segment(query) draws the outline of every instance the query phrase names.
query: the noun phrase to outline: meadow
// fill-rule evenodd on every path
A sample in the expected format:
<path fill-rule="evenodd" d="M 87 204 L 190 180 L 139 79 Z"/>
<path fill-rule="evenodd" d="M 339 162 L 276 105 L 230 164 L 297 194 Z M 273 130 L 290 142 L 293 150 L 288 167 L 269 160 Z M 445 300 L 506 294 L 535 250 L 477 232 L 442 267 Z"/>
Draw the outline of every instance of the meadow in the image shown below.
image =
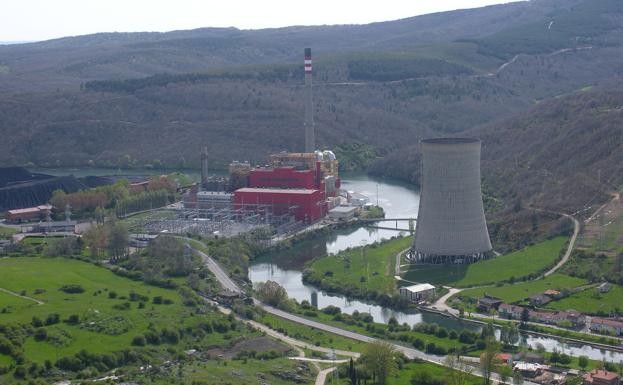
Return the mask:
<path fill-rule="evenodd" d="M 546 307 L 551 309 L 560 310 L 574 309 L 583 313 L 594 315 L 606 315 L 616 311 L 620 313 L 623 309 L 623 286 L 613 284 L 611 290 L 606 293 L 600 293 L 595 289 L 589 289 L 572 295 L 559 301 L 550 302 Z"/>
<path fill-rule="evenodd" d="M 323 286 L 331 286 L 339 288 L 350 287 L 357 288 L 362 290 L 393 294 L 396 289 L 396 281 L 394 277 L 394 270 L 396 254 L 408 248 L 412 242 L 412 237 L 405 237 L 379 244 L 370 245 L 363 248 L 355 248 L 336 255 L 331 255 L 314 260 L 310 266 L 315 276 L 310 281 L 321 281 Z"/>
<path fill-rule="evenodd" d="M 183 304 L 184 300 L 177 291 L 152 286 L 115 275 L 108 269 L 77 260 L 61 258 L 20 257 L 0 259 L 0 287 L 44 302 L 40 304 L 0 292 L 0 325 L 34 325 L 39 329 L 45 329 L 46 339 L 35 339 L 33 335 L 28 335 L 22 343 L 26 361 L 42 363 L 46 360 L 54 362 L 61 357 L 72 355 L 83 349 L 96 354 L 112 353 L 131 347 L 133 338 L 151 329 L 159 331 L 165 328 L 178 329 L 195 326 L 200 322 L 225 319 L 216 311 L 200 316 L 198 307 L 190 307 Z M 197 346 L 208 344 L 226 344 L 235 332 L 230 331 L 230 335 L 218 333 L 209 334 L 203 341 L 197 341 Z M 71 316 L 75 316 L 74 321 L 70 321 Z"/>
<path fill-rule="evenodd" d="M 554 264 L 558 259 L 567 241 L 567 237 L 560 236 L 525 248 L 514 252 L 469 265 L 443 266 L 414 266 L 404 274 L 403 279 L 415 282 L 426 282 L 438 285 L 448 285 L 458 287 L 469 287 L 492 284 L 498 282 L 517 280 L 524 277 L 532 276 L 541 272 Z"/>
<path fill-rule="evenodd" d="M 587 284 L 586 280 L 561 274 L 553 274 L 545 278 L 538 280 L 518 283 L 496 287 L 496 286 L 468 289 L 461 292 L 460 296 L 468 297 L 475 299 L 482 297 L 486 294 L 503 299 L 505 303 L 512 303 L 521 301 L 528 298 L 533 295 L 544 292 L 546 290 L 551 289 L 560 291 L 564 289 L 572 289 Z"/>

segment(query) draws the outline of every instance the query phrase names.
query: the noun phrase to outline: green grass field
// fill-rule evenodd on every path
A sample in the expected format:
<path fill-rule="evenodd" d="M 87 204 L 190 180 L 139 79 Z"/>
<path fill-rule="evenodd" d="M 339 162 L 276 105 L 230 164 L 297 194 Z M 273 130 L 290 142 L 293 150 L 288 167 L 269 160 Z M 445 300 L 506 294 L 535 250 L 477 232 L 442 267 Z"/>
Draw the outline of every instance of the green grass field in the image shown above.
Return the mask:
<path fill-rule="evenodd" d="M 182 366 L 174 365 L 158 375 L 143 375 L 132 378 L 138 383 L 143 384 L 166 385 L 179 383 L 179 375 L 181 370 L 184 384 L 221 385 L 254 384 L 291 385 L 295 382 L 281 378 L 278 373 L 297 373 L 296 367 L 302 364 L 286 358 L 279 358 L 269 360 L 250 359 L 246 360 L 230 360 L 226 361 L 214 360 L 188 363 Z M 301 375 L 301 381 L 296 384 L 314 384 L 316 373 L 312 366 L 308 364 L 309 370 Z"/>
<path fill-rule="evenodd" d="M 388 385 L 412 385 L 411 378 L 418 372 L 425 372 L 429 374 L 436 383 L 443 384 L 447 383 L 447 375 L 449 369 L 442 366 L 427 362 L 409 362 L 400 370 L 396 371 L 388 380 Z M 482 384 L 483 380 L 477 376 L 469 375 L 465 384 L 465 385 Z"/>
<path fill-rule="evenodd" d="M 376 291 L 384 293 L 394 293 L 396 289 L 396 281 L 394 277 L 395 256 L 399 252 L 408 248 L 413 241 L 409 236 L 395 240 L 389 241 L 383 244 L 367 246 L 363 248 L 357 248 L 350 251 L 341 253 L 335 256 L 327 256 L 313 261 L 310 266 L 312 270 L 328 284 L 337 287 L 344 287 L 349 286 L 363 288 L 370 291 Z"/>
<path fill-rule="evenodd" d="M 474 299 L 480 298 L 486 294 L 503 299 L 507 303 L 517 302 L 525 299 L 549 289 L 560 290 L 568 288 L 570 289 L 587 284 L 586 280 L 561 274 L 553 274 L 545 278 L 535 281 L 524 282 L 498 287 L 489 287 L 469 289 L 461 292 L 460 296 L 470 297 Z"/>
<path fill-rule="evenodd" d="M 551 309 L 562 310 L 573 309 L 584 313 L 596 315 L 597 314 L 608 314 L 613 311 L 619 311 L 623 310 L 623 287 L 619 285 L 614 285 L 608 293 L 602 294 L 595 289 L 589 289 L 572 295 L 559 301 L 550 302 L 546 307 Z"/>
<path fill-rule="evenodd" d="M 404 276 L 406 280 L 417 282 L 426 282 L 434 284 L 461 287 L 468 287 L 485 285 L 508 280 L 512 278 L 518 278 L 539 272 L 551 266 L 556 262 L 567 241 L 567 237 L 557 237 L 512 253 L 469 265 L 412 267 Z"/>
<path fill-rule="evenodd" d="M 79 315 L 81 322 L 77 326 L 62 322 L 44 328 L 49 336 L 54 336 L 60 342 L 54 345 L 47 341 L 38 342 L 29 336 L 23 344 L 26 360 L 41 363 L 48 359 L 54 362 L 57 358 L 73 354 L 83 349 L 99 354 L 117 351 L 130 347 L 133 337 L 146 331 L 151 323 L 157 328 L 191 326 L 202 320 L 224 316 L 210 313 L 207 317 L 195 315 L 196 309 L 184 306 L 181 297 L 176 291 L 155 287 L 120 277 L 106 269 L 81 261 L 59 258 L 20 257 L 0 259 L 0 287 L 35 298 L 44 302 L 42 306 L 13 296 L 2 294 L 0 299 L 8 301 L 7 311 L 0 313 L 0 324 L 30 324 L 34 315 L 44 321 L 49 314 L 59 313 L 61 321 L 72 315 Z M 131 292 L 150 297 L 143 309 L 139 309 L 139 301 L 129 301 L 128 297 Z M 78 294 L 69 294 L 58 289 L 64 285 L 79 285 L 86 291 Z M 205 343 L 216 344 L 226 343 L 224 334 L 212 333 Z M 153 305 L 152 300 L 156 295 L 172 300 L 172 304 Z M 126 303 L 130 304 L 128 310 L 116 308 Z M 117 298 L 109 298 L 109 293 L 115 291 Z"/>

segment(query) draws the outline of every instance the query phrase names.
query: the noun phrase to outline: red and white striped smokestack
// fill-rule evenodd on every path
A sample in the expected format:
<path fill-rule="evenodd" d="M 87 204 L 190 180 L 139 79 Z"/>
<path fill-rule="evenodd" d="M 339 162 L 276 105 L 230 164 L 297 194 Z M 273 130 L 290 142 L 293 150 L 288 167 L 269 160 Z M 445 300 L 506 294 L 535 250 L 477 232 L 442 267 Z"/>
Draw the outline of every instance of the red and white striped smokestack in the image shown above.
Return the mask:
<path fill-rule="evenodd" d="M 310 153 L 315 151 L 315 131 L 313 115 L 312 79 L 312 65 L 311 48 L 305 48 L 304 53 L 305 84 L 305 152 Z"/>

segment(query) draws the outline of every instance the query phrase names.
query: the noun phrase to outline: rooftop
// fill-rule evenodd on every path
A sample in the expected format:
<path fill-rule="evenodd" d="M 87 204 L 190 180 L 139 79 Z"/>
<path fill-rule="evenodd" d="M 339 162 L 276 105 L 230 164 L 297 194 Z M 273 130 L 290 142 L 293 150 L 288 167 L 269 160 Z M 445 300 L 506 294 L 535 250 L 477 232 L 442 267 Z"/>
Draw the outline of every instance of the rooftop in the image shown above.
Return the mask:
<path fill-rule="evenodd" d="M 329 211 L 329 212 L 344 213 L 349 213 L 357 210 L 357 207 L 355 206 L 337 206 Z"/>
<path fill-rule="evenodd" d="M 418 292 L 430 290 L 435 288 L 435 286 L 427 283 L 421 283 L 423 284 L 418 284 L 406 287 L 402 287 L 401 289 L 403 289 L 407 290 L 411 292 Z"/>
<path fill-rule="evenodd" d="M 594 370 L 584 375 L 584 378 L 589 380 L 592 379 L 598 379 L 607 381 L 611 381 L 615 380 L 619 377 L 617 373 L 608 371 L 603 369 L 594 369 Z"/>
<path fill-rule="evenodd" d="M 305 189 L 291 189 L 269 188 L 241 188 L 235 191 L 237 193 L 260 193 L 283 194 L 291 194 L 310 195 L 315 193 L 319 190 Z"/>

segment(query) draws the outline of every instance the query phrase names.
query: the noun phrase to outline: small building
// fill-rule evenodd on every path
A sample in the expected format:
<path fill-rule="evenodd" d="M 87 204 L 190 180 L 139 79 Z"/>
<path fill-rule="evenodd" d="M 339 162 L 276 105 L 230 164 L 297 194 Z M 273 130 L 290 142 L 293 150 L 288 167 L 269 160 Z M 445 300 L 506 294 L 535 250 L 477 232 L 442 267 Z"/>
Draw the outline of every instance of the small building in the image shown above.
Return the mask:
<path fill-rule="evenodd" d="M 404 287 L 399 288 L 399 292 L 400 296 L 412 302 L 430 301 L 434 298 L 435 292 L 435 286 L 427 283 L 423 283 L 410 286 Z"/>
<path fill-rule="evenodd" d="M 537 352 L 533 352 L 527 351 L 525 352 L 521 352 L 515 355 L 515 360 L 517 361 L 521 361 L 529 363 L 543 364 L 545 361 L 544 355 Z"/>
<path fill-rule="evenodd" d="M 513 358 L 512 354 L 508 353 L 498 353 L 494 358 L 503 364 L 508 365 L 512 367 L 513 362 Z"/>
<path fill-rule="evenodd" d="M 604 318 L 596 317 L 591 318 L 590 330 L 599 333 L 619 336 L 623 335 L 623 322 L 613 319 Z"/>
<path fill-rule="evenodd" d="M 6 214 L 6 219 L 7 223 L 20 223 L 37 221 L 45 219 L 52 209 L 54 207 L 50 205 L 41 205 L 33 207 L 18 209 L 8 210 Z"/>
<path fill-rule="evenodd" d="M 328 211 L 329 218 L 334 220 L 341 221 L 347 221 L 353 219 L 358 210 L 358 208 L 354 206 L 339 206 L 332 209 Z"/>
<path fill-rule="evenodd" d="M 608 371 L 604 369 L 595 369 L 590 372 L 585 374 L 583 377 L 583 385 L 620 385 L 620 378 L 617 373 Z"/>
<path fill-rule="evenodd" d="M 542 293 L 541 294 L 537 294 L 530 297 L 530 304 L 534 306 L 541 306 L 551 302 L 552 298 Z"/>
<path fill-rule="evenodd" d="M 498 309 L 499 315 L 499 316 L 504 318 L 511 319 L 520 320 L 523 312 L 524 308 L 520 306 L 508 304 L 501 304 Z"/>
<path fill-rule="evenodd" d="M 159 234 L 130 234 L 129 237 L 129 246 L 137 248 L 144 248 L 148 247 L 151 242 L 159 236 Z"/>
<path fill-rule="evenodd" d="M 32 233 L 57 233 L 61 232 L 70 233 L 75 233 L 77 222 L 78 221 L 67 220 L 63 221 L 50 221 L 40 222 L 30 228 Z"/>
<path fill-rule="evenodd" d="M 609 282 L 602 282 L 597 288 L 598 292 L 603 294 L 608 292 L 611 290 L 612 286 Z"/>
<path fill-rule="evenodd" d="M 561 292 L 556 290 L 550 289 L 547 290 L 543 292 L 543 294 L 549 297 L 554 299 L 560 297 L 561 293 Z"/>
<path fill-rule="evenodd" d="M 540 364 L 536 363 L 518 362 L 514 365 L 513 370 L 520 373 L 524 377 L 530 378 L 534 378 L 540 375 L 544 371 Z"/>
<path fill-rule="evenodd" d="M 478 299 L 477 304 L 477 310 L 485 313 L 489 313 L 492 309 L 497 310 L 503 302 L 501 299 L 485 295 L 485 296 Z"/>
<path fill-rule="evenodd" d="M 12 241 L 10 240 L 0 239 L 0 252 L 4 251 L 7 248 L 12 244 Z"/>

